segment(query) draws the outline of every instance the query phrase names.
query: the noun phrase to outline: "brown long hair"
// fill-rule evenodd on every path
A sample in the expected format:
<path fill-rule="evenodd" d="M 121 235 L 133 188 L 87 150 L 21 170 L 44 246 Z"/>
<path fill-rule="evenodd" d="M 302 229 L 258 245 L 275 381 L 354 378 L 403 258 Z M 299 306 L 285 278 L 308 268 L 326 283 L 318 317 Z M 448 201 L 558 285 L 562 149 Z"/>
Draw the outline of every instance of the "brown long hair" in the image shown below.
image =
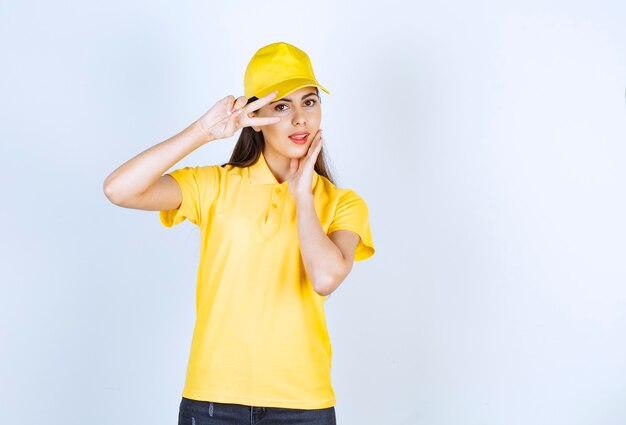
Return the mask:
<path fill-rule="evenodd" d="M 265 144 L 264 138 L 262 132 L 257 132 L 251 127 L 243 127 L 239 137 L 235 145 L 229 161 L 221 166 L 232 165 L 238 167 L 247 167 L 256 163 L 260 156 Z M 327 162 L 327 157 L 325 153 L 323 145 L 313 168 L 318 174 L 326 178 L 336 186 L 335 180 L 331 174 Z M 254 96 L 248 99 L 248 104 L 258 99 Z M 316 92 L 319 99 L 319 89 L 315 87 Z"/>

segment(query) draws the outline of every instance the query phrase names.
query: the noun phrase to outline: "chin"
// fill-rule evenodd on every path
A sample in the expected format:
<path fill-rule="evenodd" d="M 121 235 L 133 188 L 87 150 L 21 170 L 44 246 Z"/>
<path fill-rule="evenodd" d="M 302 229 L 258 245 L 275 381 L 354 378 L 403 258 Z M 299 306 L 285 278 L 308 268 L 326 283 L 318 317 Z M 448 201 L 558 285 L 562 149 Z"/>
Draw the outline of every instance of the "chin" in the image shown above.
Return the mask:
<path fill-rule="evenodd" d="M 290 158 L 297 159 L 304 157 L 307 153 L 308 151 L 309 145 L 308 143 L 303 145 L 297 146 L 299 145 L 292 146 L 287 150 L 286 155 L 286 156 Z"/>

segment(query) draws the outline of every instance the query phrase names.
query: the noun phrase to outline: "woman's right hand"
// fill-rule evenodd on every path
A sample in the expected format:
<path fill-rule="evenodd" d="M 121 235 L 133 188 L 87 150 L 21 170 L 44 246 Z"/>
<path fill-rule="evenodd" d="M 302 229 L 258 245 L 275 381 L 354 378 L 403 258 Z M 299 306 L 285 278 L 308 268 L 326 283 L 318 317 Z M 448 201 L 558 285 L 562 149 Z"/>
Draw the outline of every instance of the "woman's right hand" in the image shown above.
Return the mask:
<path fill-rule="evenodd" d="M 248 100 L 245 96 L 241 96 L 236 99 L 231 95 L 225 97 L 219 101 L 213 106 L 201 117 L 196 121 L 202 131 L 207 136 L 208 141 L 230 137 L 236 132 L 244 127 L 251 126 L 260 126 L 274 124 L 280 121 L 281 117 L 268 117 L 264 118 L 254 117 L 249 117 L 249 113 L 258 109 L 267 104 L 277 95 L 276 91 L 271 93 L 246 105 Z"/>

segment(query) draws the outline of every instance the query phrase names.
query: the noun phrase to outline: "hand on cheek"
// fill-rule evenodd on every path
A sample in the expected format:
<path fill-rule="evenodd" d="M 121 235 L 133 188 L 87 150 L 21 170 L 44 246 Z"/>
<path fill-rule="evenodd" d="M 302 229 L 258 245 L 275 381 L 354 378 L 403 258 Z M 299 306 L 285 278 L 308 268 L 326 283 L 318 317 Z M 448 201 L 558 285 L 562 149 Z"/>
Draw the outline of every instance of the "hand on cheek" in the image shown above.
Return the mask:
<path fill-rule="evenodd" d="M 287 179 L 289 191 L 293 197 L 297 199 L 300 197 L 312 194 L 311 186 L 313 177 L 314 167 L 320 152 L 323 143 L 322 130 L 318 130 L 311 143 L 305 156 L 298 159 L 292 159 L 290 165 L 290 173 Z"/>

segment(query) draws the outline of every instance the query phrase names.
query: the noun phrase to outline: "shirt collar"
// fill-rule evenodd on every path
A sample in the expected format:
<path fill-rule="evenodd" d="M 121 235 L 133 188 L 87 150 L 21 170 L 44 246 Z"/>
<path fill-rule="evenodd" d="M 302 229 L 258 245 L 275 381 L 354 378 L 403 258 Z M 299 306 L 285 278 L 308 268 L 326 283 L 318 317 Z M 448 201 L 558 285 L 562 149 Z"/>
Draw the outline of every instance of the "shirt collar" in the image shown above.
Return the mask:
<path fill-rule="evenodd" d="M 262 150 L 257 161 L 257 162 L 253 164 L 248 167 L 250 183 L 255 184 L 279 184 L 278 182 L 272 173 L 265 159 Z M 314 188 L 319 176 L 317 172 L 313 169 L 313 175 L 311 188 Z M 287 183 L 285 180 L 285 186 Z"/>

